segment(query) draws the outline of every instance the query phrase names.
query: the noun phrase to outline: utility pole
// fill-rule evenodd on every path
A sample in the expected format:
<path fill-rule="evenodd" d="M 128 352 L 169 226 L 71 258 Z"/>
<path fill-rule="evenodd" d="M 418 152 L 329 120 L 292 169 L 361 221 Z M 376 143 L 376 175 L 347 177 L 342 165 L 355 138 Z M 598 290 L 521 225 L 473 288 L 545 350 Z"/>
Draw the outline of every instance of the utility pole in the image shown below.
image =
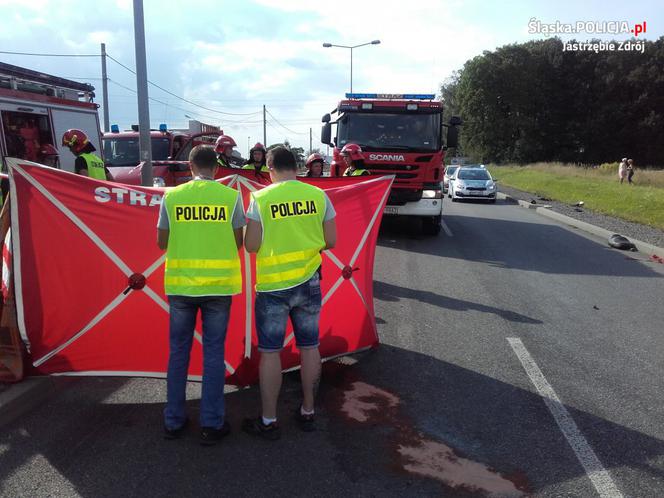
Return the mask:
<path fill-rule="evenodd" d="M 109 133 L 110 129 L 110 118 L 109 114 L 108 93 L 108 83 L 106 61 L 106 52 L 105 43 L 101 43 L 102 86 L 103 103 L 104 111 L 104 131 Z"/>
<path fill-rule="evenodd" d="M 309 155 L 313 153 L 312 150 L 312 129 L 310 126 L 309 141 L 309 146 L 310 144 L 309 151 Z"/>
<path fill-rule="evenodd" d="M 133 0 L 134 26 L 136 70 L 139 126 L 139 142 L 140 160 L 144 163 L 141 172 L 142 185 L 152 187 L 153 185 L 153 177 L 151 145 L 148 88 L 147 78 L 146 55 L 144 23 L 143 4 L 143 0 Z"/>
<path fill-rule="evenodd" d="M 351 47 L 350 50 L 350 93 L 353 93 L 353 48 L 355 47 Z"/>
<path fill-rule="evenodd" d="M 263 141 L 264 145 L 267 149 L 268 146 L 267 144 L 266 133 L 266 107 L 267 106 L 263 105 Z"/>

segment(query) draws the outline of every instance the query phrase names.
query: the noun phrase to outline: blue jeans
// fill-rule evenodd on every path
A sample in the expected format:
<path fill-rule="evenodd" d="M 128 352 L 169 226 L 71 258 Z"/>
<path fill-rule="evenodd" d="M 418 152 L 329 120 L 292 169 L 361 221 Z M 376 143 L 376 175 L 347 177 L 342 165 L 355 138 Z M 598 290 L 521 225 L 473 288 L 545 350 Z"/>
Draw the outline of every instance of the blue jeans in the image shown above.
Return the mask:
<path fill-rule="evenodd" d="M 176 429 L 182 426 L 186 419 L 186 388 L 190 354 L 198 310 L 200 309 L 202 318 L 203 364 L 202 394 L 200 405 L 200 427 L 221 428 L 224 422 L 224 389 L 225 377 L 224 346 L 231 305 L 231 296 L 190 297 L 184 296 L 168 296 L 170 308 L 170 318 L 169 335 L 170 349 L 167 378 L 167 402 L 164 411 L 164 421 L 166 429 Z"/>
<path fill-rule="evenodd" d="M 319 273 L 317 271 L 311 279 L 293 288 L 269 292 L 257 292 L 255 303 L 255 313 L 259 352 L 275 352 L 283 349 L 288 318 L 290 317 L 293 326 L 296 344 L 299 349 L 309 349 L 319 347 L 319 320 L 321 308 L 321 293 Z"/>

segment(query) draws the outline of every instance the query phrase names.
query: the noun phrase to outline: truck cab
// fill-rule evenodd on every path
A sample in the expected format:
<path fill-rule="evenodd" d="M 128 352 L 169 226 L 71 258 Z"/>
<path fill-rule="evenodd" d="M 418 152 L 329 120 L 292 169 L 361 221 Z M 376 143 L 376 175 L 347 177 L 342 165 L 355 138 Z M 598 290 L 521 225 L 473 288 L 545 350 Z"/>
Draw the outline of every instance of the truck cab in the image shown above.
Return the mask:
<path fill-rule="evenodd" d="M 165 124 L 161 124 L 158 130 L 151 130 L 150 134 L 152 154 L 154 185 L 159 187 L 168 186 L 175 186 L 190 179 L 189 167 L 187 162 L 190 151 L 195 146 L 201 144 L 213 145 L 218 136 L 224 132 L 220 128 L 209 125 L 205 125 L 196 121 L 190 121 L 190 129 L 178 130 L 169 130 Z M 141 170 L 142 166 L 139 154 L 139 130 L 137 125 L 132 125 L 132 130 L 120 131 L 118 125 L 111 125 L 111 132 L 103 134 L 105 165 L 114 181 L 122 183 L 140 185 L 141 181 Z"/>
<path fill-rule="evenodd" d="M 458 127 L 462 121 L 457 117 L 453 117 L 448 125 L 443 125 L 443 105 L 431 94 L 353 94 L 347 95 L 331 113 L 324 116 L 320 141 L 333 147 L 332 176 L 341 176 L 346 168 L 339 151 L 349 142 L 359 145 L 363 152 L 365 167 L 372 174 L 380 175 L 393 174 L 395 178 L 387 203 L 384 214 L 421 218 L 423 232 L 434 236 L 440 232 L 442 215 L 442 199 L 443 161 L 446 149 L 457 145 Z M 446 144 L 443 143 L 443 127 L 448 127 Z M 332 138 L 332 125 L 336 125 L 336 134 Z M 332 113 L 336 119 L 332 120 Z"/>
<path fill-rule="evenodd" d="M 61 145 L 62 136 L 66 130 L 73 128 L 83 130 L 97 151 L 101 153 L 101 137 L 98 114 L 98 106 L 93 100 L 95 95 L 93 86 L 21 67 L 0 62 L 0 157 L 13 157 L 44 164 L 48 161 L 43 152 L 46 146 L 51 146 L 58 151 L 57 167 L 73 173 L 76 158 L 67 147 Z"/>

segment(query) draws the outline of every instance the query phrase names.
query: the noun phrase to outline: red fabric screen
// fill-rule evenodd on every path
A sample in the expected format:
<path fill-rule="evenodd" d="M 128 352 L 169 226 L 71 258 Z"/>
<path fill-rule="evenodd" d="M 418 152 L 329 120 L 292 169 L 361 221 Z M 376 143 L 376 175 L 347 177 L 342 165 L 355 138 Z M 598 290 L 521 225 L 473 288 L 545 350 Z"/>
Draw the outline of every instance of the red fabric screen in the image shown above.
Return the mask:
<path fill-rule="evenodd" d="M 71 373 L 95 375 L 165 376 L 168 356 L 168 303 L 163 291 L 163 254 L 156 245 L 156 222 L 163 189 L 139 187 L 95 180 L 25 162 L 10 159 L 12 226 L 17 309 L 19 328 L 30 349 L 33 374 Z M 322 287 L 324 302 L 321 318 L 321 355 L 329 357 L 377 345 L 372 289 L 373 265 L 377 233 L 392 177 L 380 177 L 364 181 L 345 179 L 310 180 L 314 184 L 325 189 L 336 209 L 339 236 L 337 247 L 324 253 Z M 241 250 L 245 292 L 234 297 L 226 344 L 228 382 L 244 385 L 254 382 L 257 377 L 256 335 L 253 329 L 254 267 L 253 256 Z M 218 180 L 240 191 L 247 207 L 250 190 L 263 188 L 250 171 L 246 174 L 234 175 Z M 195 340 L 189 374 L 191 379 L 199 379 L 202 373 L 202 345 Z M 299 357 L 290 336 L 282 356 L 285 370 L 299 365 Z M 141 289 L 131 289 L 130 282 L 133 274 L 146 276 L 146 285 Z"/>

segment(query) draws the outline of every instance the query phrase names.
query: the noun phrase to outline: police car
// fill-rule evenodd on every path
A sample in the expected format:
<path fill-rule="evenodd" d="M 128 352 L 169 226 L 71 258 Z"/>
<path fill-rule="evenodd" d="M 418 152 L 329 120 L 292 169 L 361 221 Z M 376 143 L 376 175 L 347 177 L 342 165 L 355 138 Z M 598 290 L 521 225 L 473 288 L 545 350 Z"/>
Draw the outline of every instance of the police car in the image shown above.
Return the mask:
<path fill-rule="evenodd" d="M 454 203 L 460 199 L 483 199 L 494 204 L 496 200 L 497 188 L 496 182 L 492 178 L 488 170 L 482 165 L 468 165 L 458 168 L 449 180 L 448 196 Z"/>

